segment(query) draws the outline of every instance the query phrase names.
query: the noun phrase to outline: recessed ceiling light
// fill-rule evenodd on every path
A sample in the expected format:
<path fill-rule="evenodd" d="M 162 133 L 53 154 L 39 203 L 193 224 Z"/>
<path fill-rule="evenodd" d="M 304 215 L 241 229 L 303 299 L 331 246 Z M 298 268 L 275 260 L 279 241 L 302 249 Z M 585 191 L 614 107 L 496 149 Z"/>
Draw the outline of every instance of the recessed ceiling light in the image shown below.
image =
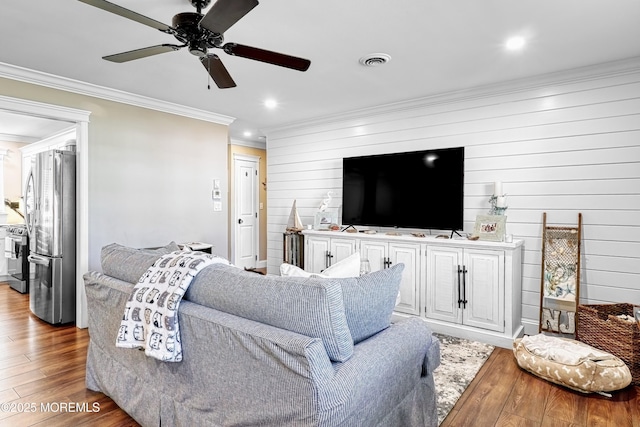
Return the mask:
<path fill-rule="evenodd" d="M 505 43 L 505 48 L 508 50 L 512 51 L 516 51 L 521 50 L 525 46 L 526 42 L 524 38 L 520 36 L 516 36 L 509 38 Z"/>
<path fill-rule="evenodd" d="M 264 103 L 265 107 L 269 109 L 273 109 L 277 107 L 278 104 L 276 100 L 272 99 L 268 99 L 264 101 Z"/>
<path fill-rule="evenodd" d="M 246 137 L 250 137 L 252 136 L 252 132 L 250 131 L 246 131 L 242 134 Z"/>

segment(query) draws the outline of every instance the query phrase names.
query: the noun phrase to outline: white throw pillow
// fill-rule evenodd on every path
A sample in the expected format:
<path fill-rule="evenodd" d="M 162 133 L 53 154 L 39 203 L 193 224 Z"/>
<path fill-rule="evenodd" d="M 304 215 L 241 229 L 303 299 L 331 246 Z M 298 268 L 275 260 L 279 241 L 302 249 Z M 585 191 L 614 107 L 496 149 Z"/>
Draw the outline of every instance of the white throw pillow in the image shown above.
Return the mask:
<path fill-rule="evenodd" d="M 308 277 L 312 276 L 330 278 L 328 277 L 335 278 L 358 277 L 360 273 L 360 252 L 355 252 L 355 253 L 331 266 L 326 269 L 321 273 L 311 273 L 293 265 L 286 263 L 281 264 L 280 269 L 280 276 L 303 277 Z"/>
<path fill-rule="evenodd" d="M 355 253 L 327 268 L 321 274 L 322 276 L 335 278 L 358 277 L 360 274 L 360 266 L 361 258 L 359 252 L 355 252 Z"/>
<path fill-rule="evenodd" d="M 280 276 L 301 277 L 310 277 L 313 273 L 309 273 L 298 267 L 287 263 L 282 263 L 280 267 Z"/>

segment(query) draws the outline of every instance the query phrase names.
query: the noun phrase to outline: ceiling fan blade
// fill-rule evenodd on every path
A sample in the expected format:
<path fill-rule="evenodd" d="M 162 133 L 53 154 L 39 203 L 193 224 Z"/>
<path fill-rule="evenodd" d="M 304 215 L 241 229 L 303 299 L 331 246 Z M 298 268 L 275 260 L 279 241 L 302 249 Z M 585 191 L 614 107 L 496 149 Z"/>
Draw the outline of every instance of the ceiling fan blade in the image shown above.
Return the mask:
<path fill-rule="evenodd" d="M 199 58 L 201 62 L 210 75 L 216 84 L 220 89 L 236 87 L 236 84 L 230 75 L 228 71 L 218 56 L 214 54 L 205 57 Z"/>
<path fill-rule="evenodd" d="M 111 55 L 102 57 L 106 60 L 113 62 L 121 63 L 168 52 L 179 50 L 182 46 L 167 44 L 161 44 L 163 45 L 158 45 L 134 50 Z"/>
<path fill-rule="evenodd" d="M 214 33 L 222 34 L 232 26 L 245 15 L 259 4 L 258 0 L 217 0 L 200 22 L 200 26 Z"/>
<path fill-rule="evenodd" d="M 227 53 L 231 55 L 242 57 L 292 69 L 300 71 L 306 71 L 309 67 L 311 63 L 309 60 L 279 53 L 240 44 L 234 43 L 226 43 L 222 48 Z"/>
<path fill-rule="evenodd" d="M 160 22 L 147 17 L 138 13 L 109 2 L 104 0 L 78 0 L 84 3 L 118 15 L 159 30 L 164 32 L 171 33 L 172 27 Z"/>

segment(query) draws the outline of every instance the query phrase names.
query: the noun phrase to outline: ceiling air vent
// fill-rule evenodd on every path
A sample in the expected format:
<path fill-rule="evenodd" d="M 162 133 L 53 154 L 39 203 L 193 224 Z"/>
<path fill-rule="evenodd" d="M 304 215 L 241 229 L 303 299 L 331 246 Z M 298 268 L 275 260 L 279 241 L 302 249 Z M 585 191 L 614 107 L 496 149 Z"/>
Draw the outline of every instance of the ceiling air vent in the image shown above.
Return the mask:
<path fill-rule="evenodd" d="M 392 58 L 388 55 L 383 53 L 375 53 L 362 56 L 359 61 L 362 65 L 370 67 L 379 66 L 385 64 Z"/>

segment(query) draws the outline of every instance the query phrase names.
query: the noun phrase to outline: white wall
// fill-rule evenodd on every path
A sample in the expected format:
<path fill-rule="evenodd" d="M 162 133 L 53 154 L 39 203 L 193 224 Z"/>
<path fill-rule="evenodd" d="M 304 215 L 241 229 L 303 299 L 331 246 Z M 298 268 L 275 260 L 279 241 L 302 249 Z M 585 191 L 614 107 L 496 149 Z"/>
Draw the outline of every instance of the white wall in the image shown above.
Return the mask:
<path fill-rule="evenodd" d="M 87 138 L 88 174 L 88 270 L 100 270 L 100 251 L 103 246 L 113 242 L 135 247 L 159 246 L 174 240 L 178 242 L 199 241 L 214 244 L 214 253 L 228 258 L 228 167 L 227 163 L 228 141 L 228 126 L 222 123 L 226 118 L 221 116 L 221 122 L 199 119 L 198 111 L 185 110 L 185 114 L 179 114 L 181 110 L 152 100 L 107 90 L 101 91 L 92 86 L 83 87 L 81 82 L 75 83 L 87 90 L 80 93 L 55 88 L 69 83 L 65 79 L 59 80 L 33 72 L 27 74 L 28 80 L 43 83 L 36 84 L 0 77 L 0 95 L 91 112 Z M 214 212 L 211 194 L 214 179 L 220 179 L 223 193 L 223 211 Z M 101 96 L 123 100 L 119 102 L 106 99 Z M 83 94 L 96 92 L 96 97 Z"/>
<path fill-rule="evenodd" d="M 486 213 L 493 181 L 502 181 L 509 206 L 507 232 L 525 241 L 523 284 L 523 318 L 527 333 L 537 333 L 539 307 L 542 215 L 546 212 L 549 225 L 576 224 L 579 211 L 583 214 L 583 242 L 581 303 L 628 302 L 640 304 L 640 129 L 640 63 L 638 59 L 472 90 L 372 109 L 271 131 L 268 137 L 268 270 L 275 273 L 282 260 L 282 236 L 294 198 L 304 224 L 312 223 L 315 211 L 329 190 L 337 194 L 332 206 L 337 207 L 341 204 L 342 157 L 460 146 L 465 146 L 464 231 L 472 231 L 476 215 Z M 428 185 L 415 183 L 415 196 L 425 198 L 429 209 Z"/>
<path fill-rule="evenodd" d="M 226 126 L 126 105 L 114 105 L 107 115 L 93 114 L 89 129 L 90 134 L 89 153 L 89 193 L 90 269 L 99 269 L 99 251 L 104 245 L 114 242 L 133 247 L 152 247 L 164 245 L 171 241 L 182 242 L 200 241 L 212 244 L 214 253 L 228 258 L 228 167 L 227 163 L 228 137 Z M 213 211 L 212 192 L 214 179 L 220 179 L 223 207 L 222 211 Z"/>

